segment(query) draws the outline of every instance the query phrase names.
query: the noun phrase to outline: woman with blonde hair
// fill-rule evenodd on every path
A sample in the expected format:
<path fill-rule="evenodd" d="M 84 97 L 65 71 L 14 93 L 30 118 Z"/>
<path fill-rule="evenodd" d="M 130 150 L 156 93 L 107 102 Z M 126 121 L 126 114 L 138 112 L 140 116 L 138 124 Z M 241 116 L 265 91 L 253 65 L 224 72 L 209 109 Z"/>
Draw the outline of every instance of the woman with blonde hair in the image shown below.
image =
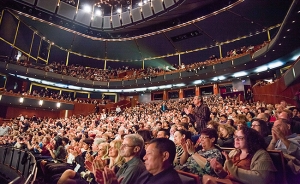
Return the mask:
<path fill-rule="evenodd" d="M 109 166 L 110 169 L 114 169 L 113 170 L 116 174 L 117 172 L 122 165 L 124 162 L 125 164 L 125 159 L 121 156 L 120 155 L 120 149 L 122 142 L 121 140 L 115 140 L 110 143 L 110 146 L 108 155 L 110 159 Z"/>

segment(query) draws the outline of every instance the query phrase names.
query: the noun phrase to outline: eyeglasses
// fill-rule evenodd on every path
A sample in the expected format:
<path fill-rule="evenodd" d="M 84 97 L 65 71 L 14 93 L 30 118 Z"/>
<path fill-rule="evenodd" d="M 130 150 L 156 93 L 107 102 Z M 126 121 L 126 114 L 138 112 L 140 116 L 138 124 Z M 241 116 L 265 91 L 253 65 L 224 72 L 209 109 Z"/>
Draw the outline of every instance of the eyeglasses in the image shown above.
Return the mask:
<path fill-rule="evenodd" d="M 134 147 L 136 146 L 131 146 L 127 144 L 121 144 L 121 147 Z"/>
<path fill-rule="evenodd" d="M 252 127 L 259 126 L 261 125 L 254 125 L 253 123 Z"/>
<path fill-rule="evenodd" d="M 211 137 L 208 136 L 202 136 L 204 137 L 199 137 L 199 139 L 206 139 Z"/>
<path fill-rule="evenodd" d="M 244 136 L 235 136 L 234 134 L 233 138 L 238 140 L 239 141 L 244 140 Z"/>

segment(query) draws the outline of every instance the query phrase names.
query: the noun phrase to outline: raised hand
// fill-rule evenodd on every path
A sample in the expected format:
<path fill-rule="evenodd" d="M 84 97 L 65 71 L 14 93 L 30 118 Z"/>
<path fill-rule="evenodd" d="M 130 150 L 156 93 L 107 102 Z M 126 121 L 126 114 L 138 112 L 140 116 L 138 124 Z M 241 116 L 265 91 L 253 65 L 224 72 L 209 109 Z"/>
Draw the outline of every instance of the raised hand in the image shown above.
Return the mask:
<path fill-rule="evenodd" d="M 95 177 L 96 182 L 99 184 L 118 184 L 120 183 L 122 179 L 119 181 L 118 182 L 117 178 L 115 174 L 112 170 L 107 168 L 106 166 L 104 169 L 105 170 L 96 170 Z"/>
<path fill-rule="evenodd" d="M 229 157 L 227 152 L 223 151 L 222 152 L 222 153 L 227 161 L 228 159 L 229 161 Z"/>
<path fill-rule="evenodd" d="M 185 139 L 181 139 L 181 147 L 183 148 L 184 152 L 188 152 L 187 147 L 187 145 Z"/>
<path fill-rule="evenodd" d="M 187 151 L 190 155 L 191 154 L 195 152 L 195 148 L 191 140 L 189 139 L 186 140 Z"/>
<path fill-rule="evenodd" d="M 91 172 L 95 171 L 94 170 L 93 167 L 93 163 L 87 160 L 85 162 L 85 168 Z"/>
<path fill-rule="evenodd" d="M 211 168 L 213 168 L 216 172 L 220 172 L 223 168 L 222 164 L 218 162 L 216 158 L 213 158 L 209 160 Z"/>

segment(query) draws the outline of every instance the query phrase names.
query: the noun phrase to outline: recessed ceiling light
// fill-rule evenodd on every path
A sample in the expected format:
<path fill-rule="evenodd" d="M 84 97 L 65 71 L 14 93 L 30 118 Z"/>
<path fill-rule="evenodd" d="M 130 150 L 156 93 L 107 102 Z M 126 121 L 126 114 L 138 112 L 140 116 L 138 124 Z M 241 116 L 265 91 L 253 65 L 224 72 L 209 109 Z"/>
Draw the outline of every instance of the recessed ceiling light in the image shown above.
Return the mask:
<path fill-rule="evenodd" d="M 290 31 L 290 29 L 286 30 L 289 31 Z"/>
<path fill-rule="evenodd" d="M 292 21 L 292 23 L 295 23 L 295 21 Z"/>
<path fill-rule="evenodd" d="M 281 43 L 278 44 L 281 45 Z"/>

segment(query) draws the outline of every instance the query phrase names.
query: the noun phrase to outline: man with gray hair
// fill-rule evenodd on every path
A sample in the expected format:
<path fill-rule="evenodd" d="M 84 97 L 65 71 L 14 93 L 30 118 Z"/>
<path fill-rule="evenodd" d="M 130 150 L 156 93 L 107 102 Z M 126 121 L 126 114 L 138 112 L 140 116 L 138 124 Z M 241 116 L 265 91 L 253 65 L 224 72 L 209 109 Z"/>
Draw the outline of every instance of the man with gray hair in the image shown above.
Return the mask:
<path fill-rule="evenodd" d="M 190 112 L 192 111 L 186 108 L 184 109 L 185 113 L 190 117 L 190 121 L 193 122 L 195 122 L 195 126 L 198 133 L 198 134 L 200 133 L 202 129 L 206 128 L 207 123 L 210 119 L 210 111 L 208 107 L 208 106 L 203 103 L 203 99 L 202 96 L 196 96 L 193 98 L 193 102 L 195 106 L 194 111 L 195 112 Z M 190 116 L 188 115 L 192 114 L 194 115 Z"/>
<path fill-rule="evenodd" d="M 144 164 L 140 158 L 140 154 L 142 150 L 143 148 L 144 150 L 144 141 L 142 137 L 140 135 L 136 134 L 130 134 L 125 136 L 121 146 L 120 149 L 120 156 L 124 157 L 125 161 L 125 163 L 124 163 L 116 174 L 118 180 L 121 180 L 120 184 L 125 184 L 134 183 L 136 180 L 146 169 Z"/>

